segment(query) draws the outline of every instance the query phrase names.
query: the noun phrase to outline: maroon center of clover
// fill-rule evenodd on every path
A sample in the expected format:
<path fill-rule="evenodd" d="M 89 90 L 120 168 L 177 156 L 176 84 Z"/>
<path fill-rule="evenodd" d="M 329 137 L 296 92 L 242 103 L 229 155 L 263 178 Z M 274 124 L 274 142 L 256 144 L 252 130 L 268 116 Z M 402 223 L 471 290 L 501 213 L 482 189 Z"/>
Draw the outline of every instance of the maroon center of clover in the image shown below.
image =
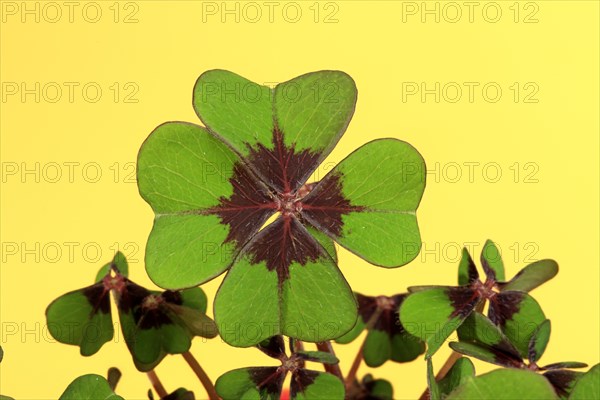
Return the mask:
<path fill-rule="evenodd" d="M 307 231 L 306 227 L 311 226 L 333 237 L 342 235 L 343 215 L 363 208 L 351 205 L 342 192 L 342 175 L 329 173 L 318 185 L 304 183 L 320 162 L 321 152 L 308 149 L 296 149 L 295 144 L 286 144 L 283 133 L 276 127 L 273 132 L 272 147 L 258 143 L 254 146 L 248 145 L 248 154 L 243 162 L 236 163 L 229 181 L 234 189 L 228 198 L 220 197 L 220 204 L 204 212 L 219 215 L 222 224 L 230 226 L 224 242 L 233 244 L 240 250 L 248 243 L 245 249 L 253 264 L 265 263 L 268 270 L 277 272 L 280 284 L 289 277 L 289 267 L 294 263 L 305 265 L 327 255 L 319 242 Z M 280 216 L 268 226 L 262 227 L 275 212 Z"/>
<path fill-rule="evenodd" d="M 478 279 L 474 283 L 473 281 L 472 287 L 480 298 L 488 300 L 493 300 L 498 293 L 495 289 L 495 280 L 488 278 L 485 283 Z"/>

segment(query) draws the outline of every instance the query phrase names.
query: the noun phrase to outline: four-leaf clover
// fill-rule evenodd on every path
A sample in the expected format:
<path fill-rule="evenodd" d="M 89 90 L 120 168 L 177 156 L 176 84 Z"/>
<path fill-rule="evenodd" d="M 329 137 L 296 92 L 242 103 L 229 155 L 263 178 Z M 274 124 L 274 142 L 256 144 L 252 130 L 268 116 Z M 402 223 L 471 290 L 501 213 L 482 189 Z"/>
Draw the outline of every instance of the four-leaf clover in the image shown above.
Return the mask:
<path fill-rule="evenodd" d="M 323 71 L 306 74 L 271 88 L 257 84 L 228 71 L 212 70 L 201 75 L 194 88 L 193 107 L 206 127 L 180 122 L 168 122 L 156 128 L 141 147 L 138 159 L 138 184 L 141 196 L 152 206 L 156 216 L 147 244 L 145 261 L 148 274 L 157 285 L 171 289 L 192 287 L 212 279 L 229 269 L 215 299 L 214 313 L 222 338 L 233 346 L 251 346 L 273 335 L 282 334 L 309 341 L 322 341 L 338 337 L 351 329 L 357 319 L 357 307 L 350 288 L 336 265 L 331 239 L 371 263 L 385 267 L 397 267 L 411 261 L 420 250 L 420 239 L 415 212 L 425 187 L 425 164 L 419 153 L 407 143 L 394 139 L 374 140 L 355 151 L 334 168 L 318 184 L 306 182 L 341 138 L 353 114 L 357 97 L 354 81 L 345 72 Z"/>

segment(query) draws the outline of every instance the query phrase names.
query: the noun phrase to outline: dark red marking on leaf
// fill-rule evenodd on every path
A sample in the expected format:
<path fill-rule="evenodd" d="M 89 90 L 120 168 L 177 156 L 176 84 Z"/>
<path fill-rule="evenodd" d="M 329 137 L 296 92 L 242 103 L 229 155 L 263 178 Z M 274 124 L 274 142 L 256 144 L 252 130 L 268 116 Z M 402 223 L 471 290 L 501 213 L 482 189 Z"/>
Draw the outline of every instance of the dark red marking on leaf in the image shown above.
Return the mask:
<path fill-rule="evenodd" d="M 544 372 L 543 376 L 550 382 L 554 389 L 557 395 L 561 398 L 567 398 L 575 382 L 580 378 L 583 373 L 575 371 L 565 370 L 553 370 L 553 371 Z"/>
<path fill-rule="evenodd" d="M 248 254 L 250 255 L 252 264 L 257 264 L 264 261 L 269 271 L 276 271 L 280 284 L 289 277 L 289 267 L 294 262 L 304 266 L 308 262 L 314 262 L 320 257 L 327 255 L 325 251 L 321 246 L 293 215 L 282 215 L 274 222 L 261 231 L 247 249 Z"/>
<path fill-rule="evenodd" d="M 207 211 L 208 214 L 215 214 L 219 216 L 222 223 L 230 226 L 229 232 L 225 242 L 235 241 L 239 247 L 246 243 L 249 238 L 257 232 L 264 223 L 277 209 L 277 205 L 274 200 L 273 196 L 263 184 L 258 181 L 244 165 L 237 163 L 234 167 L 232 176 L 229 180 L 233 188 L 233 193 L 228 199 L 221 197 L 219 205 Z"/>
<path fill-rule="evenodd" d="M 257 348 L 269 356 L 276 359 L 281 359 L 286 356 L 285 351 L 285 344 L 282 335 L 277 335 L 265 340 L 257 345 Z"/>
<path fill-rule="evenodd" d="M 287 372 L 277 367 L 257 367 L 255 368 L 249 368 L 249 372 L 250 378 L 254 383 L 261 394 L 265 393 L 272 396 L 278 396 L 281 392 L 284 380 Z"/>
<path fill-rule="evenodd" d="M 136 308 L 140 306 L 146 297 L 152 294 L 149 290 L 143 287 L 138 285 L 126 278 L 125 278 L 123 290 L 117 291 L 117 305 L 119 309 L 123 312 L 127 313 Z"/>
<path fill-rule="evenodd" d="M 481 263 L 485 273 L 488 281 L 496 281 L 496 274 L 494 270 L 492 269 L 482 253 L 481 258 Z"/>
<path fill-rule="evenodd" d="M 478 280 L 479 278 L 479 274 L 477 270 L 476 266 L 470 254 L 467 251 L 468 263 L 468 283 L 471 284 Z"/>
<path fill-rule="evenodd" d="M 380 315 L 374 323 L 373 329 L 386 332 L 390 338 L 394 335 L 401 334 L 405 331 L 399 320 L 398 310 L 402 302 L 406 296 L 405 294 L 398 294 L 390 297 L 384 296 L 372 297 L 356 293 L 356 296 L 360 315 L 365 325 L 369 322 L 377 310 L 380 309 Z"/>
<path fill-rule="evenodd" d="M 515 349 L 507 346 L 501 342 L 499 345 L 494 346 L 490 349 L 493 354 L 497 364 L 507 367 L 512 368 L 525 368 L 526 366 L 523 360 Z"/>
<path fill-rule="evenodd" d="M 295 193 L 305 182 L 313 171 L 318 167 L 320 160 L 321 152 L 312 152 L 307 149 L 297 152 L 293 143 L 291 147 L 286 146 L 284 139 L 284 133 L 280 131 L 278 127 L 274 127 L 272 142 L 273 148 L 269 149 L 259 142 L 254 148 L 247 144 L 249 151 L 248 160 L 249 164 L 253 166 L 269 186 L 279 193 Z"/>
<path fill-rule="evenodd" d="M 315 371 L 303 369 L 297 369 L 292 375 L 291 383 L 290 388 L 290 394 L 292 399 L 296 398 L 298 393 L 303 393 L 307 388 L 309 386 L 314 383 L 315 379 L 318 377 L 319 373 Z"/>
<path fill-rule="evenodd" d="M 458 316 L 465 318 L 472 312 L 477 304 L 482 299 L 476 291 L 467 287 L 448 287 L 445 292 L 451 302 L 451 304 L 454 309 L 449 318 L 453 318 Z"/>
<path fill-rule="evenodd" d="M 124 284 L 123 289 L 117 292 L 117 305 L 120 310 L 125 313 L 132 313 L 136 326 L 143 330 L 155 328 L 174 323 L 169 314 L 166 303 L 170 304 L 179 305 L 183 305 L 183 300 L 180 293 L 175 291 L 166 291 L 160 294 L 154 293 L 143 287 L 138 285 L 124 277 Z"/>
<path fill-rule="evenodd" d="M 514 291 L 508 291 L 499 293 L 495 296 L 489 299 L 489 308 L 488 315 L 491 321 L 498 326 L 504 328 L 507 320 L 511 320 L 513 315 L 519 311 L 521 303 L 525 297 L 525 293 Z"/>
<path fill-rule="evenodd" d="M 83 293 L 92 307 L 93 308 L 92 315 L 93 316 L 99 311 L 105 314 L 110 313 L 110 300 L 109 293 L 106 289 L 102 281 L 97 283 L 82 290 Z"/>
<path fill-rule="evenodd" d="M 311 223 L 333 236 L 338 237 L 341 235 L 343 223 L 342 218 L 343 215 L 364 210 L 364 207 L 351 205 L 350 201 L 343 196 L 342 191 L 342 183 L 340 174 L 329 174 L 325 179 L 317 184 L 312 190 L 302 201 L 302 205 L 301 214 Z"/>

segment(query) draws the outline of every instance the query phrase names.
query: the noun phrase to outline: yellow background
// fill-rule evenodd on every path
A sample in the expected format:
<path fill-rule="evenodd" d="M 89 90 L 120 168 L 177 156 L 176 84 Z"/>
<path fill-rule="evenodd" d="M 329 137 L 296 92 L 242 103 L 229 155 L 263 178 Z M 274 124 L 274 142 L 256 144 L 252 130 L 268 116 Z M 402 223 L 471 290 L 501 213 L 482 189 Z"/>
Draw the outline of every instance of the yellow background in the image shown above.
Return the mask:
<path fill-rule="evenodd" d="M 431 171 L 418 215 L 425 250 L 413 263 L 396 270 L 379 269 L 341 250 L 340 266 L 354 290 L 368 294 L 394 294 L 416 284 L 455 284 L 457 263 L 456 250 L 466 242 L 473 242 L 477 258 L 484 240 L 491 237 L 503 249 L 508 277 L 534 259 L 555 258 L 561 267 L 558 277 L 533 293 L 553 323 L 552 339 L 542 362 L 577 360 L 593 364 L 599 360 L 598 143 L 598 1 L 545 1 L 516 3 L 520 13 L 515 23 L 514 1 L 480 2 L 469 22 L 468 8 L 458 1 L 463 18 L 452 24 L 455 10 L 441 1 L 439 23 L 433 15 L 403 15 L 422 3 L 343 1 L 317 4 L 321 11 L 316 23 L 313 2 L 297 2 L 303 14 L 298 23 L 290 5 L 285 20 L 281 1 L 270 23 L 265 4 L 261 1 L 262 20 L 252 24 L 253 10 L 240 5 L 239 23 L 234 15 L 205 15 L 201 1 L 142 1 L 117 3 L 120 13 L 115 24 L 114 1 L 97 1 L 103 15 L 98 23 L 87 22 L 81 13 L 85 5 L 88 19 L 94 19 L 95 6 L 79 1 L 70 23 L 67 6 L 58 1 L 63 17 L 55 23 L 55 11 L 41 2 L 39 23 L 33 15 L 22 15 L 22 2 L 2 2 L 1 40 L 1 123 L 2 191 L 1 344 L 5 351 L 0 377 L 0 392 L 21 399 L 56 399 L 72 379 L 83 373 L 103 373 L 111 366 L 118 366 L 124 375 L 117 391 L 127 399 L 143 399 L 150 384 L 144 375 L 136 371 L 121 338 L 106 344 L 96 356 L 82 358 L 77 347 L 53 343 L 45 328 L 44 308 L 59 295 L 91 283 L 98 268 L 110 259 L 116 242 L 129 254 L 138 247 L 129 274 L 137 282 L 150 285 L 143 268 L 143 250 L 154 216 L 127 175 L 143 140 L 156 125 L 168 120 L 198 121 L 190 104 L 194 81 L 204 70 L 226 68 L 260 83 L 284 81 L 309 71 L 340 68 L 356 80 L 360 96 L 353 121 L 327 162 L 337 162 L 354 149 L 372 139 L 391 136 L 410 142 L 422 153 Z M 191 349 L 214 379 L 229 369 L 272 362 L 255 349 L 233 349 L 216 340 L 205 343 L 197 339 Z M 407 364 L 388 363 L 374 373 L 395 382 L 396 398 L 416 398 L 425 387 L 425 363 L 420 360 Z M 205 394 L 181 357 L 169 355 L 156 370 L 169 391 L 184 385 L 202 398 Z M 463 98 L 452 104 L 455 92 L 442 93 L 439 103 L 429 94 L 423 102 L 418 95 L 403 98 L 403 82 L 425 82 L 428 88 L 455 82 L 463 88 Z M 495 104 L 484 99 L 481 88 L 490 81 L 502 88 L 502 96 Z M 93 81 L 104 91 L 95 104 L 83 98 L 81 88 Z M 346 371 L 359 343 L 337 348 Z M 9 95 L 24 82 L 30 89 L 40 82 L 40 102 L 33 95 Z M 33 168 L 39 162 L 40 183 L 34 174 L 21 176 L 22 167 Z M 485 5 L 488 21 L 499 6 L 503 14 L 497 23 L 487 22 L 482 13 Z M 63 98 L 52 104 L 55 95 L 51 81 L 63 87 Z M 464 82 L 478 82 L 471 103 Z M 536 103 L 526 103 L 522 97 L 537 87 Z M 203 286 L 212 297 L 222 277 Z M 71 103 L 64 82 L 77 82 Z M 126 103 L 124 96 L 137 87 L 136 103 Z M 439 369 L 448 353 L 445 347 L 434 360 Z M 79 163 L 70 183 L 66 163 Z M 324 23 L 325 16 L 335 10 L 336 23 Z M 124 17 L 134 11 L 137 22 L 123 23 Z M 512 86 L 516 81 L 521 91 L 516 103 Z M 537 22 L 525 23 L 523 19 L 534 11 Z M 56 164 L 61 166 L 62 179 L 55 183 Z M 111 87 L 116 81 L 121 89 L 117 100 Z M 474 165 L 473 180 L 468 177 L 468 165 Z M 498 182 L 492 182 L 498 169 L 503 173 Z M 103 176 L 93 184 L 96 168 Z M 456 183 L 457 164 L 463 176 Z M 94 249 L 103 250 L 97 262 Z M 490 368 L 477 363 L 480 372 Z M 68 245 L 75 250 L 70 260 Z M 36 2 L 25 2 L 33 10 Z"/>

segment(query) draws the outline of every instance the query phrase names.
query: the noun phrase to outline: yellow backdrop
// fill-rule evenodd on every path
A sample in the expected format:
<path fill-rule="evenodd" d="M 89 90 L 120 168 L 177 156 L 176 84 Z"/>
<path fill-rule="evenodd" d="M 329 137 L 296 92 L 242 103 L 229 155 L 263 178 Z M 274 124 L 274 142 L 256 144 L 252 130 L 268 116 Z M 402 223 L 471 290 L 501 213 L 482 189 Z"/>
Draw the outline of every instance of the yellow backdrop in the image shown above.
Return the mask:
<path fill-rule="evenodd" d="M 44 326 L 46 306 L 59 295 L 91 283 L 98 268 L 120 247 L 130 258 L 132 279 L 150 285 L 143 268 L 144 245 L 154 217 L 148 205 L 138 196 L 133 166 L 140 144 L 156 125 L 168 120 L 198 121 L 191 106 L 192 85 L 203 71 L 214 68 L 229 69 L 259 83 L 274 84 L 313 70 L 340 68 L 356 80 L 359 96 L 355 117 L 326 165 L 331 166 L 363 143 L 379 137 L 397 137 L 412 143 L 423 155 L 429 168 L 427 188 L 418 212 L 424 252 L 412 263 L 395 271 L 375 267 L 344 251 L 340 251 L 340 266 L 354 290 L 371 295 L 400 293 L 412 284 L 455 284 L 459 248 L 467 243 L 477 255 L 487 237 L 495 240 L 503 251 L 508 277 L 533 260 L 553 257 L 561 265 L 558 277 L 533 293 L 553 323 L 552 338 L 543 362 L 574 360 L 596 363 L 599 357 L 598 143 L 598 1 L 471 2 L 351 1 L 312 2 L 76 1 L 72 2 L 2 1 L 1 50 L 2 263 L 1 274 L 1 344 L 5 351 L 0 377 L 0 392 L 21 399 L 56 399 L 72 379 L 83 373 L 104 373 L 110 366 L 118 366 L 124 374 L 118 392 L 128 399 L 143 399 L 150 384 L 144 375 L 136 371 L 120 335 L 93 357 L 82 358 L 76 347 L 54 343 Z M 214 379 L 229 369 L 271 362 L 255 349 L 231 349 L 218 339 L 207 342 L 197 339 L 191 349 Z M 396 398 L 415 398 L 425 387 L 425 364 L 420 360 L 410 364 L 387 363 L 374 374 L 395 381 Z M 181 357 L 169 355 L 156 370 L 170 391 L 183 385 L 203 397 L 204 393 Z M 359 342 L 337 349 L 346 371 Z M 203 286 L 212 297 L 222 278 Z M 448 352 L 445 348 L 434 359 L 439 368 Z M 489 368 L 477 363 L 480 372 Z"/>

